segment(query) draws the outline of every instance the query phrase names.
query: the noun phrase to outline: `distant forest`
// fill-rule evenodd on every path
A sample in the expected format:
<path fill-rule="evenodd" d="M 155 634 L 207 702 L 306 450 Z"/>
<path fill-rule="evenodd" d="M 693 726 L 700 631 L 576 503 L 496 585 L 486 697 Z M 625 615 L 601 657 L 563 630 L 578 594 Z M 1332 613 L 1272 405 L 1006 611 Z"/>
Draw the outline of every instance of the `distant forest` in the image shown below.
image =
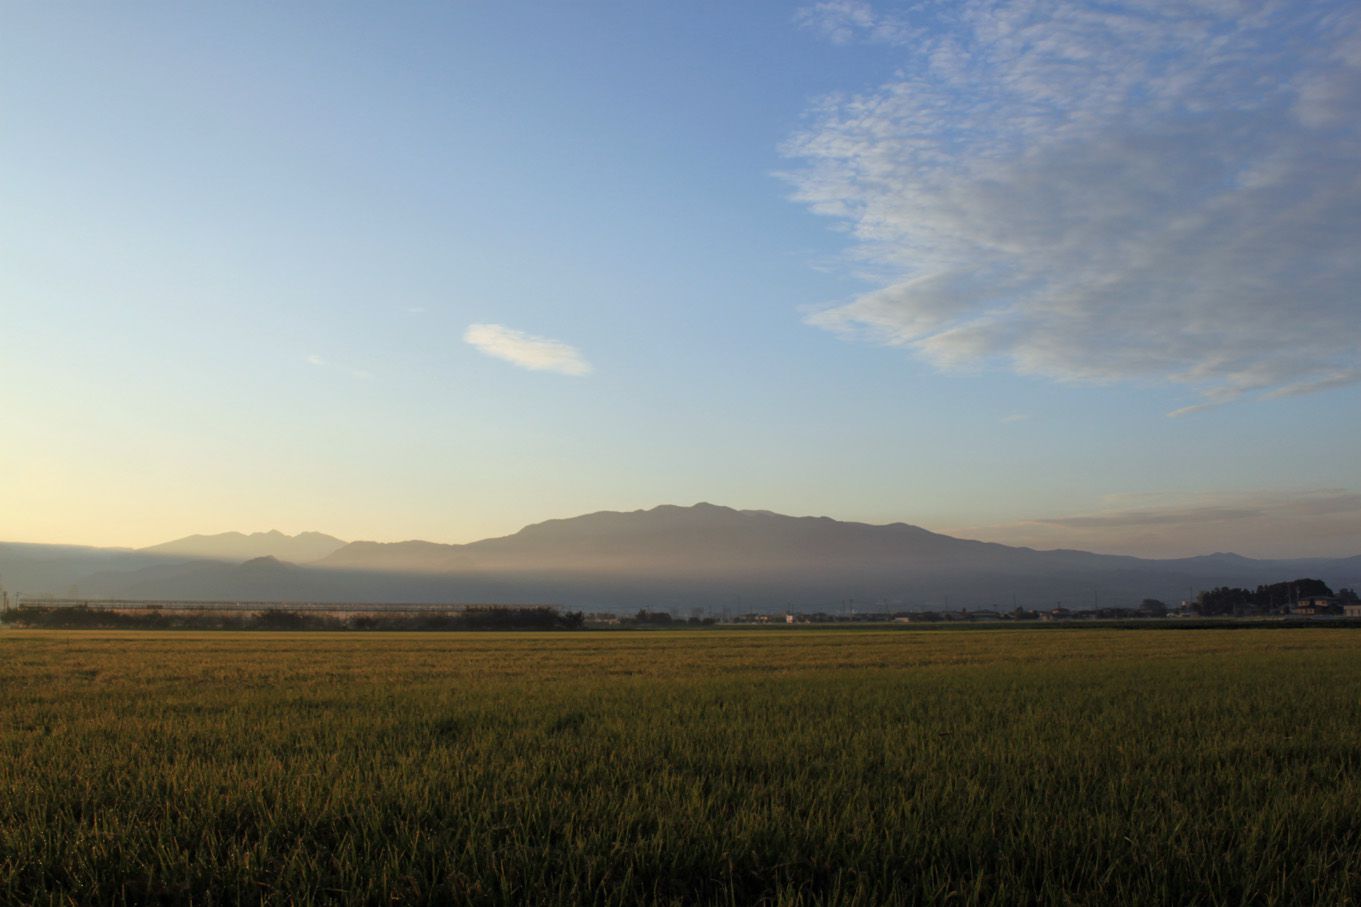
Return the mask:
<path fill-rule="evenodd" d="M 1320 579 L 1301 578 L 1291 581 L 1258 586 L 1254 590 L 1232 587 L 1219 587 L 1198 593 L 1194 608 L 1197 613 L 1207 616 L 1233 615 L 1247 611 L 1268 612 L 1289 610 L 1303 598 L 1314 596 L 1327 596 L 1335 599 L 1340 614 L 1342 604 L 1359 601 L 1356 592 L 1348 588 L 1341 588 L 1335 595 L 1329 586 Z"/>

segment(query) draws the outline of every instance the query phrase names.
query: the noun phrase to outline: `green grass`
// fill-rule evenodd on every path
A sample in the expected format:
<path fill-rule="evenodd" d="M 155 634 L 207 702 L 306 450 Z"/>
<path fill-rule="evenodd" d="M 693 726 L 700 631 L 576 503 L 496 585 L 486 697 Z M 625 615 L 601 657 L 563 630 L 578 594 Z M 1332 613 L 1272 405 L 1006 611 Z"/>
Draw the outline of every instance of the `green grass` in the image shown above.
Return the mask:
<path fill-rule="evenodd" d="M 0 632 L 0 903 L 14 903 L 823 903 L 1354 903 L 1361 899 L 1361 632 L 1306 630 L 1161 631 L 1074 629 L 1037 632 L 798 631 L 528 634 L 307 634 Z"/>

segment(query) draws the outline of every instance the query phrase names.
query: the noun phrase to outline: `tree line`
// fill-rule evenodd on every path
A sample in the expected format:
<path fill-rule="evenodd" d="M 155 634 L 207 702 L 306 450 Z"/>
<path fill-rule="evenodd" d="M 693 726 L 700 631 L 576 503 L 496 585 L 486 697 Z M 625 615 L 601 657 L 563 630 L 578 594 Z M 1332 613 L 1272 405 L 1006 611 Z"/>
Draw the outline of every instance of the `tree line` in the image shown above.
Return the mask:
<path fill-rule="evenodd" d="M 1193 607 L 1196 612 L 1205 616 L 1217 616 L 1238 614 L 1248 612 L 1281 612 L 1290 610 L 1302 599 L 1314 596 L 1326 596 L 1334 599 L 1336 612 L 1341 613 L 1342 604 L 1359 600 L 1354 590 L 1344 587 L 1336 593 L 1322 580 L 1311 578 L 1302 578 L 1290 581 L 1258 586 L 1254 589 L 1221 586 L 1198 593 Z"/>
<path fill-rule="evenodd" d="M 283 609 L 236 613 L 147 609 L 111 610 L 81 606 L 57 607 L 27 603 L 0 613 L 0 622 L 15 627 L 55 629 L 316 630 L 572 630 L 584 627 L 584 613 L 562 610 L 549 606 L 511 607 L 481 606 L 448 612 L 356 613 L 306 612 Z"/>

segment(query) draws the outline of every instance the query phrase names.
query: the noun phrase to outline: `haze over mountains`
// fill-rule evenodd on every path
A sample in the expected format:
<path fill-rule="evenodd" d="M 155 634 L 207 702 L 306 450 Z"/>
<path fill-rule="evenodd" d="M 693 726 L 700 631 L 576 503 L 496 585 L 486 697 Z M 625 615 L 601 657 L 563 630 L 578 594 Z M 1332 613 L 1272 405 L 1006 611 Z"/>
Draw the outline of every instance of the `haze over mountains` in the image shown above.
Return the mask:
<path fill-rule="evenodd" d="M 726 610 L 968 607 L 1130 604 L 1148 596 L 1177 601 L 1211 585 L 1253 585 L 1305 576 L 1320 577 L 1334 586 L 1361 584 L 1361 558 L 1258 560 L 1225 553 L 1163 561 L 1066 550 L 1042 551 L 950 537 L 905 524 L 875 525 L 698 504 L 692 507 L 662 506 L 645 511 L 596 513 L 530 525 L 512 535 L 467 544 L 343 542 L 320 533 L 196 536 L 138 551 L 0 544 L 0 582 L 21 593 L 159 599 L 462 602 L 549 602 L 586 609 L 703 608 Z"/>

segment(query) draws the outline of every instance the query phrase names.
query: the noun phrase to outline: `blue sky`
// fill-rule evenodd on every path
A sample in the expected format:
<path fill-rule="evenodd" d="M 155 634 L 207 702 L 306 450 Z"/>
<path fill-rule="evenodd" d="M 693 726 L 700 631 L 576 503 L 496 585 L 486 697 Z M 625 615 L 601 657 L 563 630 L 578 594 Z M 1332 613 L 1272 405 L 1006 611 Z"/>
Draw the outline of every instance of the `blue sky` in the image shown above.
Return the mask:
<path fill-rule="evenodd" d="M 1359 341 L 1361 21 L 1346 4 L 1191 3 L 1172 15 L 1159 4 L 993 3 L 882 5 L 843 1 L 812 4 L 531 4 L 118 6 L 10 5 L 0 40 L 0 398 L 9 431 L 0 456 L 0 538 L 136 546 L 198 531 L 316 528 L 349 538 L 471 540 L 552 516 L 699 501 L 878 522 L 897 521 L 1007 542 L 1141 553 L 1353 554 L 1361 551 Z"/>

